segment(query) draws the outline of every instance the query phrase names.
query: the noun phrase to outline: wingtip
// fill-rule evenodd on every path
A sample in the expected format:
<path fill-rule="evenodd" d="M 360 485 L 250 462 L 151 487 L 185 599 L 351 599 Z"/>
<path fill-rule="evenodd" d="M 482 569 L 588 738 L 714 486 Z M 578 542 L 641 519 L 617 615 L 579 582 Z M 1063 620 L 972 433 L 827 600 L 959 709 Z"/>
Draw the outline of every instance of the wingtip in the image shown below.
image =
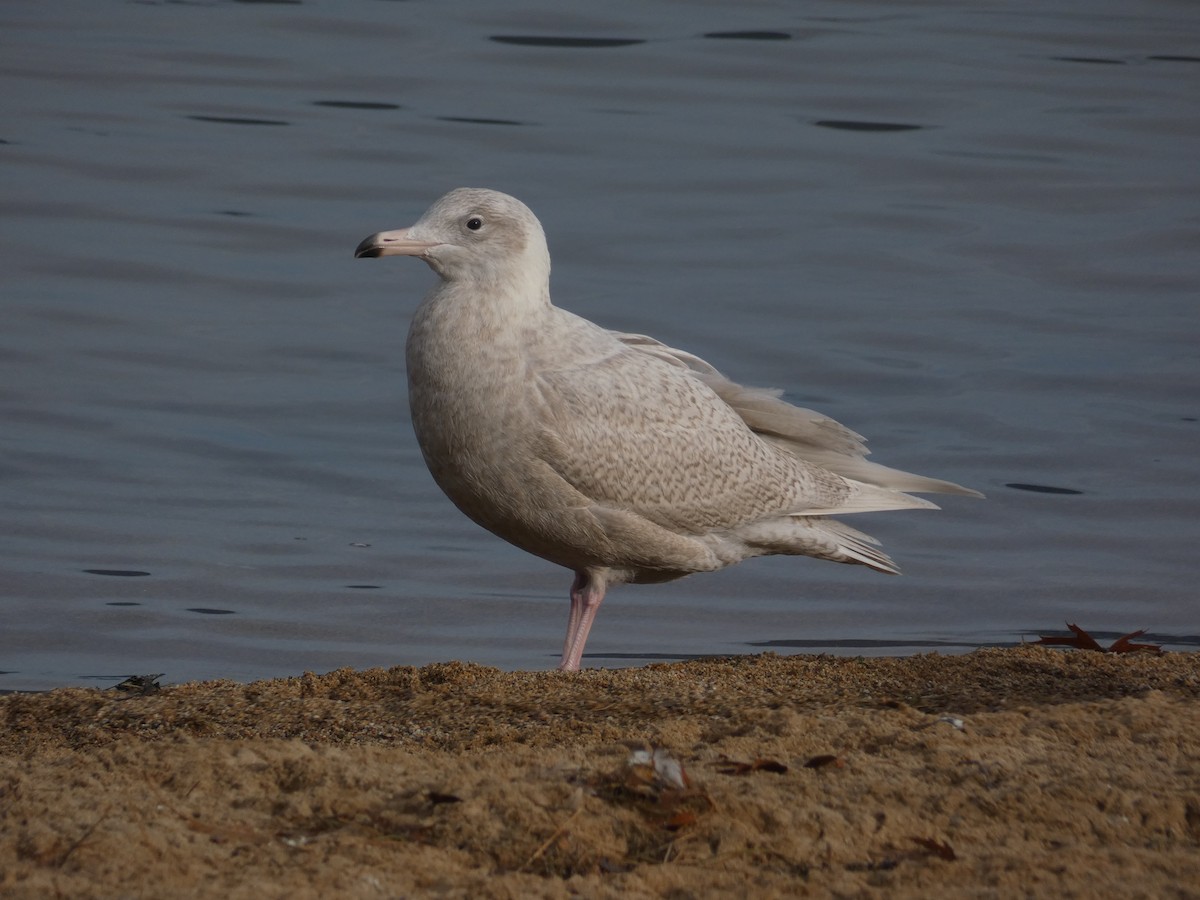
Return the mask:
<path fill-rule="evenodd" d="M 977 490 L 960 486 L 956 486 L 960 489 L 954 493 L 978 499 L 986 499 L 986 494 Z"/>

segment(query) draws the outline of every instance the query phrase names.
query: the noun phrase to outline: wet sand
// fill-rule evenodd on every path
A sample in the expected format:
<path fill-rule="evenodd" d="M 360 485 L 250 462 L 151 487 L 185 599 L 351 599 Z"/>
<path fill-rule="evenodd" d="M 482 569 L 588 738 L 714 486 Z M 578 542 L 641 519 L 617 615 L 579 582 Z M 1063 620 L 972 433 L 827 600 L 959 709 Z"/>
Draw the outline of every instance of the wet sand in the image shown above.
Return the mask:
<path fill-rule="evenodd" d="M 146 696 L 78 689 L 0 697 L 0 893 L 7 897 L 503 897 L 928 896 L 1200 897 L 1200 655 L 1126 656 L 1024 647 L 908 659 L 748 656 L 580 674 L 510 673 L 468 664 L 337 672 L 250 684 L 186 683 Z"/>

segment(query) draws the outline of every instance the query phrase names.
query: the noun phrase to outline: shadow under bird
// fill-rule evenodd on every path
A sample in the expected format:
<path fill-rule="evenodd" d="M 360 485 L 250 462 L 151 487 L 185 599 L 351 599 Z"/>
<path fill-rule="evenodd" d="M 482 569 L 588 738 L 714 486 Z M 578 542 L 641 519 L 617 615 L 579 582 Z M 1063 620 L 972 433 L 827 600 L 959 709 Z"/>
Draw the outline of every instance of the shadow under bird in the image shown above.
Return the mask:
<path fill-rule="evenodd" d="M 983 496 L 952 483 L 870 463 L 862 437 L 820 413 L 787 404 L 773 391 L 736 385 L 700 358 L 643 335 L 612 332 L 550 303 L 550 258 L 542 227 L 532 211 L 513 197 L 488 189 L 459 188 L 438 199 L 411 228 L 372 234 L 357 247 L 355 257 L 412 256 L 423 259 L 441 278 L 413 315 L 406 350 L 411 415 L 418 442 L 434 480 L 463 513 L 507 542 L 574 571 L 567 632 L 559 669 L 578 670 L 590 628 L 609 584 L 663 582 L 763 555 L 800 555 L 898 572 L 875 539 L 829 516 L 879 510 L 937 508 L 911 491 Z"/>

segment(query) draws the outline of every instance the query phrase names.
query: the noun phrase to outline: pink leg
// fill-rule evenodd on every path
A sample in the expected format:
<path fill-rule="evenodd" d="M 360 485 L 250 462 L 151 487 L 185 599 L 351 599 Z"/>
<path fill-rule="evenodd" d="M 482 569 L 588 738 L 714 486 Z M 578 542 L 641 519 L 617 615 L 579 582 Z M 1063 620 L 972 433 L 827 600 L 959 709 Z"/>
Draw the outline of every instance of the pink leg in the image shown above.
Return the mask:
<path fill-rule="evenodd" d="M 605 595 L 606 581 L 602 575 L 582 571 L 576 572 L 570 595 L 571 605 L 569 620 L 562 658 L 558 668 L 562 671 L 578 671 L 587 639 L 598 609 Z"/>

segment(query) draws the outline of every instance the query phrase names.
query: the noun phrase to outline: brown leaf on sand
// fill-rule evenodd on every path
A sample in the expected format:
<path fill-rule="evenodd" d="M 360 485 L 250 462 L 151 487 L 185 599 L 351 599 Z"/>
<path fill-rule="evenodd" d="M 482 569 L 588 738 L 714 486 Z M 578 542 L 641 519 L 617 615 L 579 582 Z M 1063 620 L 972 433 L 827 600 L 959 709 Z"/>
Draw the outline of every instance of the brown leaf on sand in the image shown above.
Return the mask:
<path fill-rule="evenodd" d="M 684 809 L 676 812 L 663 823 L 663 827 L 670 831 L 675 831 L 689 826 L 695 824 L 698 819 L 697 813 L 691 810 Z"/>
<path fill-rule="evenodd" d="M 128 677 L 110 689 L 125 693 L 128 697 L 139 696 L 148 696 L 161 692 L 161 685 L 157 682 L 165 673 L 134 675 Z"/>
<path fill-rule="evenodd" d="M 812 757 L 803 764 L 805 768 L 817 769 L 832 766 L 836 768 L 843 768 L 845 764 L 844 760 L 836 755 L 828 754 L 824 754 Z"/>
<path fill-rule="evenodd" d="M 1067 627 L 1074 633 L 1074 637 L 1060 636 L 1041 636 L 1037 642 L 1044 645 L 1067 646 L 1077 649 L 1104 652 L 1103 648 L 1085 631 L 1076 625 L 1067 622 Z"/>
<path fill-rule="evenodd" d="M 947 861 L 953 861 L 957 859 L 955 852 L 949 843 L 930 838 L 914 837 L 911 840 L 926 849 L 929 853 Z"/>
<path fill-rule="evenodd" d="M 1163 652 L 1160 645 L 1146 643 L 1135 643 L 1131 640 L 1146 633 L 1144 629 L 1119 637 L 1107 650 L 1111 653 L 1123 653 L 1146 652 L 1161 656 Z"/>
<path fill-rule="evenodd" d="M 1133 643 L 1132 640 L 1146 633 L 1144 629 L 1120 637 L 1107 649 L 1101 646 L 1088 632 L 1073 623 L 1066 623 L 1068 628 L 1073 632 L 1074 636 L 1041 636 L 1036 643 L 1044 645 L 1064 646 L 1097 652 L 1121 653 L 1144 652 L 1162 654 L 1160 645 L 1144 643 Z"/>
<path fill-rule="evenodd" d="M 750 762 L 738 761 L 723 757 L 718 766 L 718 770 L 721 774 L 732 775 L 745 775 L 758 771 L 765 771 L 780 774 L 785 774 L 789 770 L 786 765 L 775 760 L 764 758 L 757 758 Z"/>

